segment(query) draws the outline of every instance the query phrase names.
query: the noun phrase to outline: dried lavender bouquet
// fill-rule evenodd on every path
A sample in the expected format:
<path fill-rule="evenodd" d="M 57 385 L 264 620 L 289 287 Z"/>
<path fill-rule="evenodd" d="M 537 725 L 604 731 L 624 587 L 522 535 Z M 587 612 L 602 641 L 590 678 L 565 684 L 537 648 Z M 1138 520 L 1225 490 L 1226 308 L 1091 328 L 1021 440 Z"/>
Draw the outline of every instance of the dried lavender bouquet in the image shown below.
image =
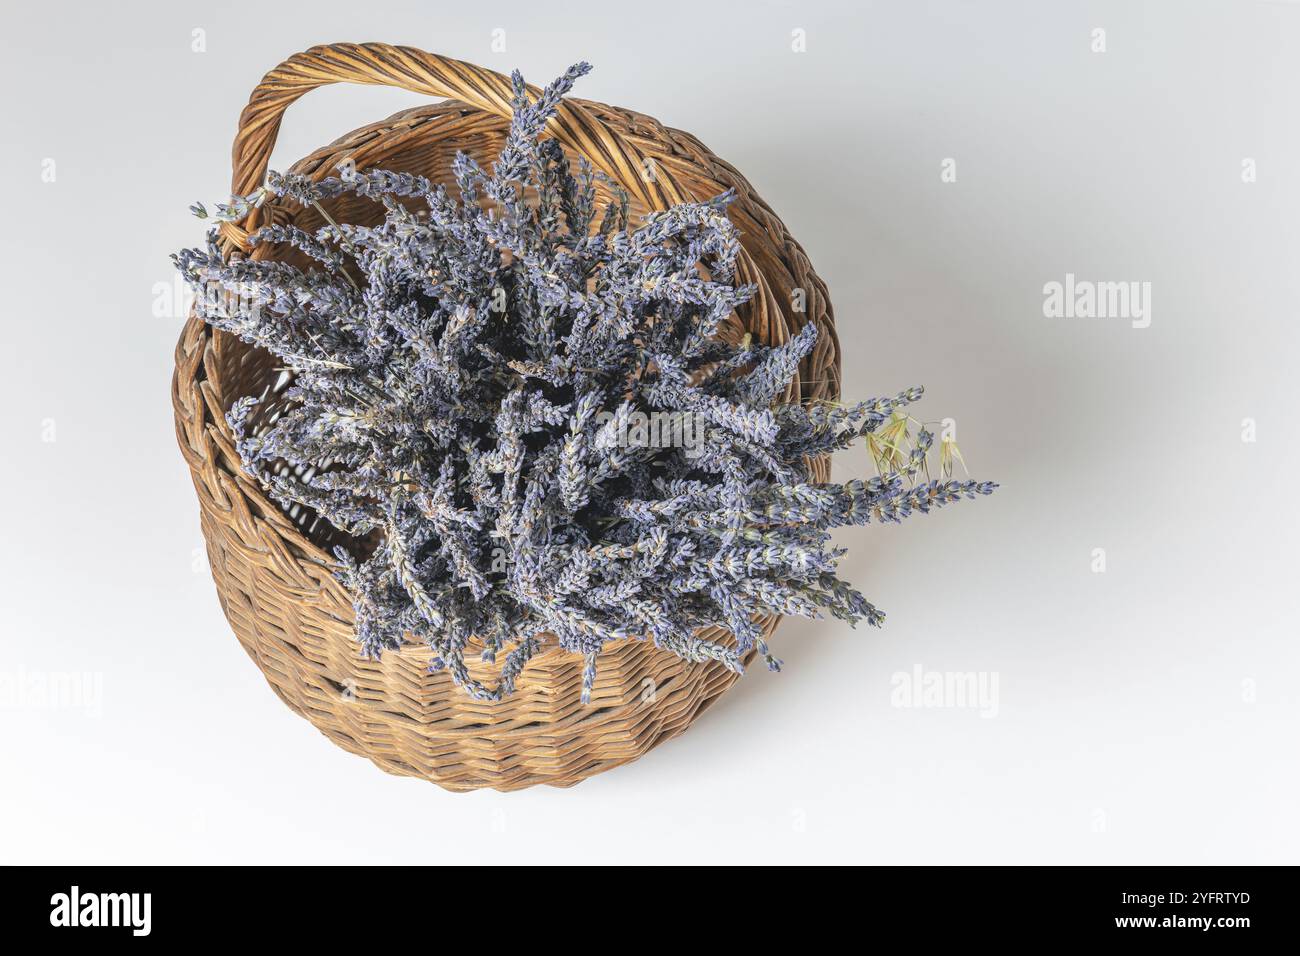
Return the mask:
<path fill-rule="evenodd" d="M 509 135 L 490 173 L 462 153 L 453 164 L 459 199 L 423 177 L 375 169 L 317 181 L 272 173 L 260 191 L 218 207 L 217 218 L 235 220 L 272 195 L 319 209 L 329 224 L 311 234 L 291 225 L 265 225 L 249 241 L 291 245 L 315 264 L 306 270 L 278 261 L 224 260 L 212 232 L 205 247 L 174 256 L 205 321 L 275 354 L 293 374 L 289 410 L 269 424 L 252 426 L 255 397 L 240 398 L 227 414 L 243 464 L 283 506 L 308 506 L 348 535 L 380 542 L 371 551 L 338 549 L 339 577 L 354 594 L 358 643 L 367 656 L 398 648 L 407 634 L 425 640 L 462 689 L 483 700 L 509 695 L 527 662 L 549 638 L 585 658 L 583 701 L 589 698 L 599 652 L 608 641 L 645 638 L 691 662 L 716 660 L 737 671 L 755 648 L 777 670 L 754 618 L 766 612 L 881 623 L 883 614 L 837 576 L 832 527 L 892 521 L 995 488 L 991 483 L 928 478 L 932 435 L 903 412 L 921 389 L 853 405 L 777 402 L 816 340 L 813 324 L 779 347 L 721 341 L 719 328 L 756 290 L 736 282 L 737 231 L 725 214 L 730 194 L 652 214 L 633 227 L 623 191 L 603 177 L 613 201 L 598 209 L 595 174 L 583 161 L 575 171 L 555 140 L 541 138 L 548 119 L 588 65 L 578 63 L 531 102 L 517 72 Z M 877 464 L 877 476 L 840 484 L 812 480 L 808 460 L 866 441 Z M 373 227 L 332 221 L 320 202 L 346 193 L 382 202 L 386 217 Z M 504 655 L 495 687 L 471 678 L 464 661 L 474 636 L 491 662 Z M 730 630 L 735 642 L 709 642 L 696 634 L 710 624 Z"/>

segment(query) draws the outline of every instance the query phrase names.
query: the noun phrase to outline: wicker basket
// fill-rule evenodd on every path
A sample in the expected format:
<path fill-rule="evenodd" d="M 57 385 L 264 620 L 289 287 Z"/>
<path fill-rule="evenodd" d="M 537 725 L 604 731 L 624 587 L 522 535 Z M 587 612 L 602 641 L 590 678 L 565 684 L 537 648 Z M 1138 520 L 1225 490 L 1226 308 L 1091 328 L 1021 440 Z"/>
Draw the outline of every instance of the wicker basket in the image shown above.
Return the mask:
<path fill-rule="evenodd" d="M 500 702 L 473 701 L 442 672 L 429 673 L 430 651 L 416 642 L 376 662 L 360 658 L 353 636 L 352 598 L 333 577 L 331 549 L 339 534 L 309 511 L 280 509 L 242 468 L 223 414 L 242 395 L 261 395 L 261 414 L 274 416 L 286 382 L 270 356 L 190 316 L 177 347 L 173 396 L 178 438 L 199 495 L 201 522 L 220 602 L 236 635 L 279 696 L 336 743 L 392 773 L 422 777 L 451 790 L 518 789 L 541 783 L 564 786 L 632 760 L 683 730 L 737 679 L 718 663 L 690 664 L 645 642 L 628 639 L 602 653 L 590 705 L 580 704 L 582 660 L 553 646 L 528 663 L 514 695 Z M 759 294 L 732 319 L 731 335 L 749 331 L 768 344 L 785 341 L 808 320 L 824 333 L 786 397 L 833 399 L 839 396 L 839 351 L 824 285 L 784 226 L 741 176 L 692 137 L 636 113 L 570 98 L 548 128 L 568 152 L 583 155 L 628 190 L 634 215 L 735 188 L 738 197 L 729 212 L 743 235 L 738 278 L 759 284 Z M 490 70 L 402 46 L 336 44 L 296 54 L 264 77 L 242 115 L 233 150 L 233 192 L 244 196 L 261 184 L 284 110 L 308 90 L 339 81 L 396 86 L 448 100 L 404 112 L 350 134 L 295 164 L 293 171 L 323 178 L 343 163 L 413 172 L 450 184 L 450 160 L 460 150 L 487 164 L 498 152 L 509 122 L 510 79 Z M 221 241 L 227 256 L 245 255 L 247 233 L 271 220 L 315 228 L 323 224 L 317 212 L 286 201 L 264 205 L 240 224 L 223 223 Z M 347 195 L 328 210 L 339 221 L 365 222 L 377 219 L 376 205 Z M 252 256 L 290 255 L 281 246 L 257 245 Z M 770 634 L 780 619 L 769 617 L 762 624 Z M 827 463 L 815 465 L 824 479 Z"/>

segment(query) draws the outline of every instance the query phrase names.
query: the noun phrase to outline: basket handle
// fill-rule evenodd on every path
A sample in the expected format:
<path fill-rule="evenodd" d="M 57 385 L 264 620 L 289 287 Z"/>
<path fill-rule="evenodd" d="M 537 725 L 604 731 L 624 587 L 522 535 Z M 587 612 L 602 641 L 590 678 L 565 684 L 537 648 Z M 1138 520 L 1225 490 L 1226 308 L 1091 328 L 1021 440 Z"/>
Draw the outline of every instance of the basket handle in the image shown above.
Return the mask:
<path fill-rule="evenodd" d="M 242 113 L 232 151 L 232 192 L 240 197 L 249 194 L 262 184 L 284 112 L 291 103 L 317 87 L 337 82 L 388 85 L 441 98 L 451 98 L 502 117 L 511 117 L 512 86 L 509 77 L 475 65 L 412 48 L 379 43 L 320 45 L 290 57 L 263 77 Z M 581 101 L 565 99 L 548 125 L 549 131 L 564 145 L 580 153 L 650 209 L 665 209 L 687 198 L 663 163 L 657 164 L 652 182 L 642 175 L 645 157 L 640 150 L 598 119 Z M 223 223 L 225 238 L 244 248 L 246 237 L 257 225 L 262 210 L 254 209 L 241 224 Z M 540 92 L 530 84 L 529 93 L 535 97 Z"/>

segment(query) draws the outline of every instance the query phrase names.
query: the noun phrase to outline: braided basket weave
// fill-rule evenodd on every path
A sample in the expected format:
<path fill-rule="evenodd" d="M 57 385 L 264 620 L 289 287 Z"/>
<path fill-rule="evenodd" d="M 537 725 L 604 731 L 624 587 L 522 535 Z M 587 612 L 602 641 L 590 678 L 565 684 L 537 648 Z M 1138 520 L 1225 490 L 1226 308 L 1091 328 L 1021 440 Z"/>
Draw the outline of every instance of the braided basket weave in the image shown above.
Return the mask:
<path fill-rule="evenodd" d="M 199 496 L 202 528 L 221 605 L 237 637 L 280 697 L 337 744 L 396 774 L 423 777 L 451 790 L 514 790 L 541 783 L 565 786 L 634 759 L 683 730 L 737 679 L 719 663 L 690 664 L 644 641 L 628 640 L 606 646 L 589 706 L 580 702 L 583 660 L 552 645 L 531 659 L 513 695 L 497 703 L 470 699 L 445 672 L 429 673 L 430 649 L 415 641 L 377 661 L 361 659 L 353 633 L 352 598 L 334 578 L 331 550 L 343 537 L 309 510 L 280 508 L 242 468 L 224 414 L 238 398 L 262 395 L 259 413 L 270 421 L 284 405 L 285 377 L 270 355 L 211 328 L 191 314 L 177 346 L 173 398 L 178 439 Z M 728 335 L 748 332 L 770 345 L 784 342 L 809 320 L 820 327 L 819 343 L 784 396 L 788 401 L 839 397 L 839 351 L 824 285 L 787 229 L 740 175 L 688 134 L 666 128 L 649 117 L 587 101 L 566 99 L 548 130 L 572 157 L 581 154 L 628 191 L 633 217 L 734 188 L 738 197 L 728 210 L 743 239 L 737 281 L 757 283 L 760 292 L 729 321 Z M 450 185 L 450 162 L 459 150 L 487 166 L 501 148 L 511 115 L 511 80 L 495 71 L 413 49 L 372 43 L 324 45 L 293 56 L 263 78 L 242 114 L 233 150 L 233 193 L 246 196 L 261 184 L 285 108 L 315 87 L 341 81 L 395 86 L 447 100 L 404 112 L 349 134 L 295 164 L 291 171 L 324 179 L 344 163 L 417 173 Z M 318 212 L 285 200 L 255 208 L 241 223 L 222 223 L 220 240 L 226 256 L 294 257 L 285 247 L 263 244 L 248 252 L 247 234 L 270 221 L 315 229 L 324 223 Z M 371 223 L 382 217 L 376 204 L 347 195 L 325 206 L 338 222 Z M 478 669 L 477 655 L 466 655 L 473 677 L 487 679 Z M 780 620 L 774 616 L 761 621 L 769 636 Z M 815 462 L 815 477 L 828 477 L 828 464 Z M 712 628 L 711 641 L 728 637 Z"/>

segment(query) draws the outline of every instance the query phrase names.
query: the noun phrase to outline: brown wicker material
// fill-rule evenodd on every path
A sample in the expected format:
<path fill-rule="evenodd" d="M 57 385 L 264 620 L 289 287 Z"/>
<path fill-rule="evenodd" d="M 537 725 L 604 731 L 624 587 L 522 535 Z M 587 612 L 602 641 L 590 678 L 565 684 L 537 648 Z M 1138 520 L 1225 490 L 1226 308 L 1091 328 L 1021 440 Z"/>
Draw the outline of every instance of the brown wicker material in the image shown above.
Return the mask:
<path fill-rule="evenodd" d="M 365 756 L 390 773 L 423 777 L 451 790 L 517 789 L 541 783 L 564 786 L 632 760 L 683 730 L 737 678 L 719 663 L 690 664 L 643 641 L 622 641 L 603 652 L 590 705 L 580 704 L 583 659 L 550 646 L 528 663 L 514 695 L 498 703 L 473 700 L 443 672 L 428 673 L 430 650 L 419 642 L 375 661 L 361 659 L 353 635 L 351 597 L 331 575 L 337 532 L 305 510 L 282 511 L 242 468 L 223 414 L 242 395 L 266 395 L 259 412 L 274 416 L 285 378 L 269 355 L 190 317 L 177 347 L 173 394 L 178 438 L 198 492 L 203 530 L 220 602 L 236 635 L 281 699 L 344 749 Z M 786 398 L 838 399 L 839 351 L 824 285 L 784 226 L 738 173 L 691 136 L 632 112 L 572 98 L 548 128 L 572 154 L 580 153 L 629 191 L 634 215 L 736 189 L 730 215 L 743 234 L 738 279 L 759 283 L 759 294 L 733 318 L 728 336 L 750 331 L 766 343 L 782 343 L 810 320 L 824 333 Z M 284 109 L 311 88 L 339 81 L 397 86 L 450 101 L 413 109 L 352 133 L 295 164 L 292 171 L 325 177 L 343 162 L 417 173 L 450 184 L 450 161 L 459 149 L 487 165 L 499 150 L 509 121 L 510 79 L 477 66 L 407 48 L 378 44 L 321 46 L 292 57 L 263 78 L 243 113 L 233 150 L 233 192 L 247 195 L 262 182 Z M 318 213 L 287 201 L 265 205 L 239 224 L 222 225 L 226 255 L 245 255 L 247 232 L 268 221 L 296 223 L 310 229 L 323 224 Z M 376 222 L 378 205 L 347 195 L 328 210 L 339 221 Z M 258 245 L 252 256 L 290 255 L 282 246 Z M 466 655 L 475 678 L 489 677 L 475 655 Z M 773 616 L 762 623 L 769 634 L 780 620 Z M 815 468 L 823 480 L 829 468 L 823 460 Z M 801 289 L 805 311 L 794 307 Z"/>

